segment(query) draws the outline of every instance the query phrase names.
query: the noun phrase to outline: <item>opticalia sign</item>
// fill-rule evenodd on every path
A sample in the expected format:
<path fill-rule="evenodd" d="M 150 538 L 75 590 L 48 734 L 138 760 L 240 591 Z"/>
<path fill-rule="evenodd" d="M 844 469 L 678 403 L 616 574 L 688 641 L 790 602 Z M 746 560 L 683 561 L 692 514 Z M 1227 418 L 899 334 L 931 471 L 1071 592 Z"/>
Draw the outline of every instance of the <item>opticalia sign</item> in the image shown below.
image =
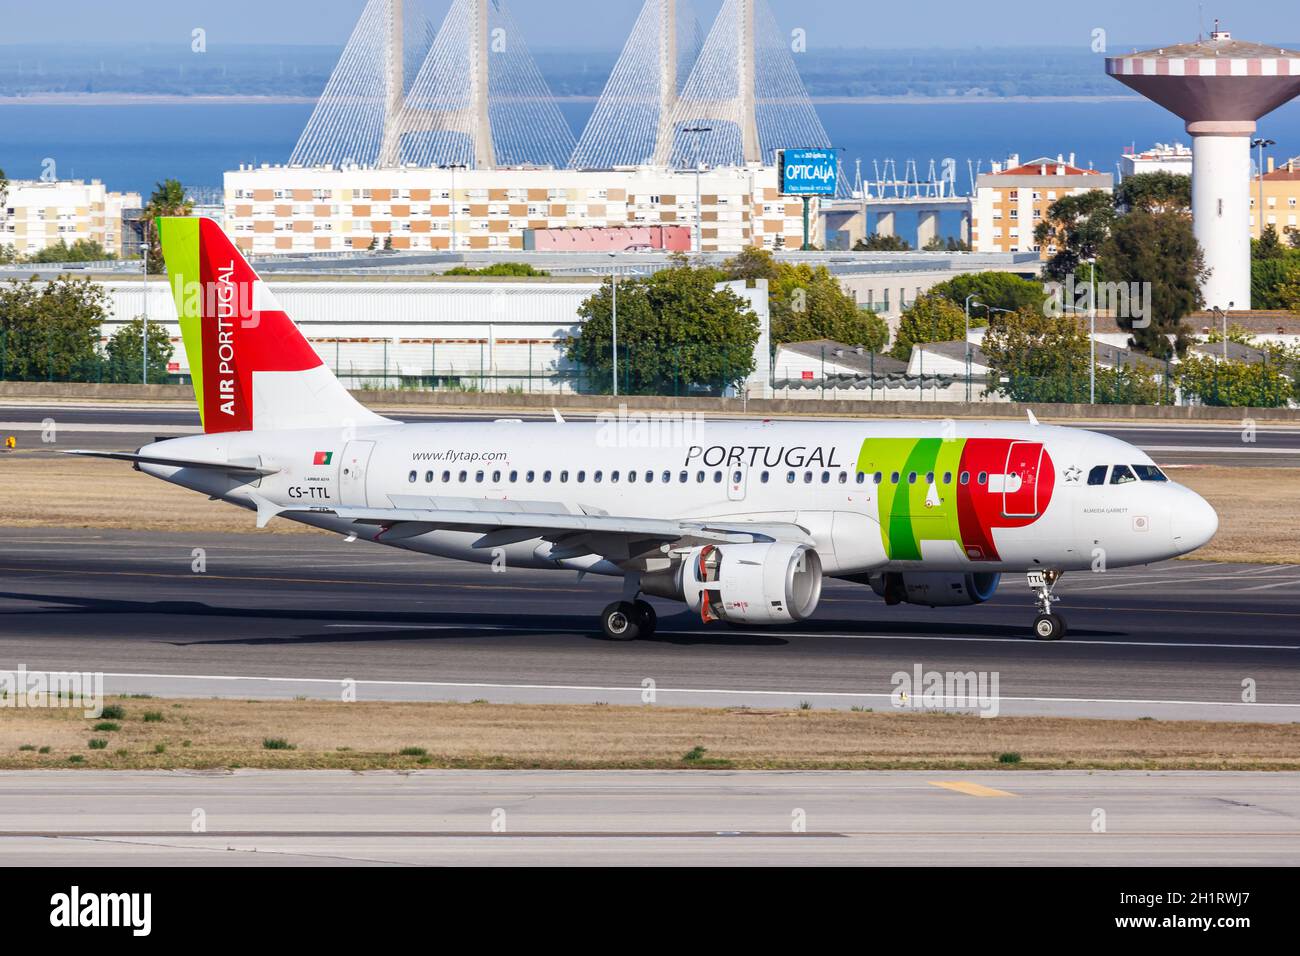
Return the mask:
<path fill-rule="evenodd" d="M 780 175 L 782 186 L 782 194 L 793 196 L 832 196 L 836 193 L 838 164 L 835 150 L 822 148 L 795 148 L 782 150 L 780 156 Z"/>

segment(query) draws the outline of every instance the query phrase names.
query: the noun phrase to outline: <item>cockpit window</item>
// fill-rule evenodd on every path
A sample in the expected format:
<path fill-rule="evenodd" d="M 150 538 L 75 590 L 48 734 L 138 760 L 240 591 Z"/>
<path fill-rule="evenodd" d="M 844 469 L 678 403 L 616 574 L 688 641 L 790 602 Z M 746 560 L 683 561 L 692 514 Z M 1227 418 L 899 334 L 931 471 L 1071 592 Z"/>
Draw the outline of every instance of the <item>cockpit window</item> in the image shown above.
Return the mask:
<path fill-rule="evenodd" d="M 1131 467 L 1141 481 L 1154 481 L 1161 482 L 1169 480 L 1157 466 L 1149 464 L 1136 464 Z"/>
<path fill-rule="evenodd" d="M 1088 485 L 1104 485 L 1105 483 L 1108 465 L 1097 465 L 1090 470 L 1087 481 Z"/>
<path fill-rule="evenodd" d="M 1115 465 L 1112 470 L 1110 480 L 1110 484 L 1115 485 L 1133 482 L 1137 480 L 1132 471 L 1125 465 Z"/>

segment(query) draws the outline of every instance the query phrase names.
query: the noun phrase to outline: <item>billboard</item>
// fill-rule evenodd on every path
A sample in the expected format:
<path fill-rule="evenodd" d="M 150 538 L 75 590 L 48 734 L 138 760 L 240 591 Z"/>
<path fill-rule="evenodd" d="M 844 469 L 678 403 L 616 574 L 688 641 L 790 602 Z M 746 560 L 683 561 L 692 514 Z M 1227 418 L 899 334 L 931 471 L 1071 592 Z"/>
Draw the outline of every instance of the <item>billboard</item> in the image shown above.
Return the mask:
<path fill-rule="evenodd" d="M 793 148 L 780 151 L 779 170 L 782 194 L 789 196 L 832 196 L 836 193 L 838 167 L 836 150 L 825 148 Z"/>

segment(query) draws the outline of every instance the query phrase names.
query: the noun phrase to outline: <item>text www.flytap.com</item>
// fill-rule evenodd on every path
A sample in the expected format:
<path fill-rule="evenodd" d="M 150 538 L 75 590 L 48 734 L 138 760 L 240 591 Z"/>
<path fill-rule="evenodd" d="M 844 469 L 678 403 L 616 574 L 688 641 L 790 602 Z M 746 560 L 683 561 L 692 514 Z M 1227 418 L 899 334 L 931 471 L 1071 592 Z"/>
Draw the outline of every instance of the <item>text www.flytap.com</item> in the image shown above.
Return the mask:
<path fill-rule="evenodd" d="M 505 451 L 489 451 L 483 452 L 473 451 L 447 450 L 445 451 L 425 451 L 412 453 L 412 460 L 418 462 L 431 462 L 464 463 L 501 461 L 509 457 Z"/>

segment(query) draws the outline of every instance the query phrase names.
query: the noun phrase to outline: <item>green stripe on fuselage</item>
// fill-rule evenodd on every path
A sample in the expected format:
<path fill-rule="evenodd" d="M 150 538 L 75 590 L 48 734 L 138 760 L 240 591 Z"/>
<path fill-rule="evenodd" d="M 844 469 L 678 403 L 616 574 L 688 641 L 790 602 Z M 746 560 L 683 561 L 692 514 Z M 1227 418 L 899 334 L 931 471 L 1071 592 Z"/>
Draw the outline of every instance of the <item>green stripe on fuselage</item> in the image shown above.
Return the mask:
<path fill-rule="evenodd" d="M 955 486 L 964 440 L 890 438 L 865 440 L 858 459 L 858 470 L 870 474 L 882 472 L 882 482 L 878 487 L 878 516 L 885 552 L 891 560 L 920 560 L 922 540 L 951 540 L 961 545 Z M 942 483 L 945 471 L 951 475 L 951 483 Z M 895 472 L 900 476 L 897 485 L 891 480 Z M 933 473 L 933 483 L 926 480 Z"/>

